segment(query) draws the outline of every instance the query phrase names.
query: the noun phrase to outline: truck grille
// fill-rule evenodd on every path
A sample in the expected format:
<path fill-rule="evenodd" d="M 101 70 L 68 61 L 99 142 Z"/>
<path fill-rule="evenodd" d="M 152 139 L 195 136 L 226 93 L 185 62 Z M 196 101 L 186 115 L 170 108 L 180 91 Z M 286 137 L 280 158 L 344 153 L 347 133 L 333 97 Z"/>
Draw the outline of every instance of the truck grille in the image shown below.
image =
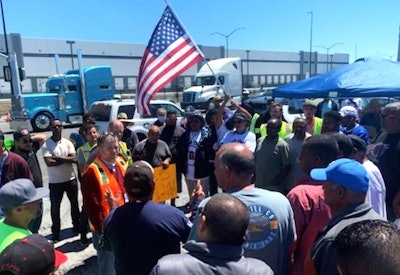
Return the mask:
<path fill-rule="evenodd" d="M 189 103 L 194 102 L 196 98 L 196 94 L 198 93 L 195 92 L 184 92 L 183 95 L 182 102 L 187 103 L 187 102 Z"/>

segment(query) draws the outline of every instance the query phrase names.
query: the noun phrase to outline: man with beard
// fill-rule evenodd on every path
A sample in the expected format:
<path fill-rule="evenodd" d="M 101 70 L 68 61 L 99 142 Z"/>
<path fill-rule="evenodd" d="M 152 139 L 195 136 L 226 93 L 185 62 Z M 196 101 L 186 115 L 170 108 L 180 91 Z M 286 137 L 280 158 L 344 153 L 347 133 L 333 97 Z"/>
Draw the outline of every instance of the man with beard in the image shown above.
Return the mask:
<path fill-rule="evenodd" d="M 287 143 L 289 147 L 290 157 L 290 162 L 291 168 L 285 182 L 284 190 L 284 194 L 286 194 L 293 188 L 295 180 L 300 178 L 304 178 L 305 174 L 297 160 L 300 154 L 302 146 L 305 140 L 311 136 L 310 134 L 306 132 L 306 122 L 304 118 L 296 118 L 293 123 L 293 133 L 289 135 L 284 139 Z"/>
<path fill-rule="evenodd" d="M 395 219 L 400 217 L 400 141 L 400 102 L 387 104 L 383 109 L 381 115 L 383 132 L 377 137 L 376 142 L 370 155 L 370 159 L 377 165 L 382 174 L 386 187 L 386 197 L 387 217 L 389 221 L 394 221 Z"/>
<path fill-rule="evenodd" d="M 43 187 L 43 183 L 42 174 L 38 159 L 36 154 L 43 144 L 45 140 L 46 136 L 43 134 L 36 134 L 32 135 L 28 129 L 24 128 L 22 129 L 18 129 L 14 132 L 13 136 L 14 140 L 14 153 L 18 154 L 26 160 L 29 166 L 33 176 L 33 182 L 36 188 Z M 29 226 L 29 228 L 33 233 L 37 233 L 41 224 L 42 216 L 41 214 L 36 217 Z"/>
<path fill-rule="evenodd" d="M 255 154 L 256 162 L 255 185 L 260 188 L 276 191 L 283 193 L 284 188 L 283 183 L 290 170 L 289 147 L 288 145 L 278 134 L 282 126 L 282 121 L 278 119 L 270 119 L 267 124 L 267 136 L 258 139 Z"/>

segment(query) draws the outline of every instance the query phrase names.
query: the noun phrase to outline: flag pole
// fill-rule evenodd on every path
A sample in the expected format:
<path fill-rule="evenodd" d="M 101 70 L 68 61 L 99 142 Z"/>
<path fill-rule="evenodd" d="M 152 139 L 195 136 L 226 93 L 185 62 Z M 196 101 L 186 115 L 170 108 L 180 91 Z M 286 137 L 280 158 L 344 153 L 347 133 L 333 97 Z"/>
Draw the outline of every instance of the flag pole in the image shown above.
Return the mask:
<path fill-rule="evenodd" d="M 183 29 L 189 37 L 193 43 L 198 52 L 201 54 L 203 61 L 205 58 L 205 57 L 203 53 L 200 48 L 199 48 L 190 34 L 186 29 L 179 18 L 176 14 L 172 8 L 168 3 L 166 0 L 164 0 L 166 4 L 167 5 L 171 12 L 175 17 L 178 22 L 182 27 Z"/>
<path fill-rule="evenodd" d="M 219 80 L 216 76 L 215 72 L 212 69 L 209 65 L 207 60 L 206 60 L 204 55 L 203 53 L 197 45 L 190 34 L 185 28 L 183 24 L 181 22 L 179 18 L 174 11 L 167 1 L 168 0 L 164 0 L 164 1 L 171 11 L 171 13 L 175 16 L 177 20 L 180 24 L 185 30 L 188 35 L 192 40 L 197 50 L 201 53 L 203 60 L 207 61 L 206 62 L 207 67 L 209 68 L 213 76 L 216 78 L 217 84 L 218 85 L 221 87 L 222 87 L 222 85 Z M 224 95 L 226 95 L 226 93 L 224 89 L 223 90 Z M 218 91 L 216 91 L 216 94 L 218 94 Z"/>

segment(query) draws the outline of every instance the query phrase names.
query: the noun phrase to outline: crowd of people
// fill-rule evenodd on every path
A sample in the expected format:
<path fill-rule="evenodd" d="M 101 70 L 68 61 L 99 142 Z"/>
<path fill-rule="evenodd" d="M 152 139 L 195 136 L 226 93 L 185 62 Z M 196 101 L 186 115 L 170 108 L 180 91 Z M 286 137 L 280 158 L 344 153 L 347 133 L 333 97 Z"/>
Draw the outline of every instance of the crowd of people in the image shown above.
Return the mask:
<path fill-rule="evenodd" d="M 351 100 L 340 108 L 328 98 L 317 104 L 312 100 L 306 100 L 303 108 L 304 116 L 296 118 L 292 124 L 284 120 L 282 105 L 271 101 L 265 113 L 253 114 L 226 96 L 215 98 L 211 109 L 204 115 L 191 108 L 186 109 L 184 120 L 179 124 L 177 114 L 164 109 L 157 110 L 157 120 L 149 128 L 147 138 L 139 142 L 136 134 L 127 127 L 134 122 L 124 113 L 118 114 L 118 119 L 110 122 L 108 132 L 98 133 L 94 117 L 86 113 L 82 126 L 68 138 L 62 136 L 63 124 L 59 119 L 53 119 L 50 126 L 52 134 L 47 140 L 43 134 L 33 134 L 27 129 L 17 129 L 11 145 L 0 132 L 0 206 L 2 210 L 0 224 L 0 271 L 18 272 L 11 270 L 22 263 L 8 256 L 8 249 L 39 232 L 41 220 L 42 198 L 49 195 L 51 208 L 52 234 L 48 237 L 54 242 L 60 241 L 60 205 L 65 192 L 71 204 L 72 231 L 81 236 L 81 242 L 87 245 L 89 230 L 97 252 L 98 274 L 294 274 L 400 274 L 400 231 L 393 223 L 400 213 L 400 103 L 390 103 L 380 109 L 373 104 L 369 109 L 379 113 L 379 128 L 374 115 L 367 119 Z M 168 169 L 175 166 L 177 197 L 182 191 L 182 183 L 186 184 L 190 199 L 187 205 L 177 208 L 173 196 L 169 204 L 152 202 L 152 197 L 155 186 L 154 169 Z M 41 149 L 49 178 L 49 188 L 44 187 L 36 152 Z M 54 260 L 41 274 L 49 274 L 66 259 L 53 246 L 51 252 L 64 260 Z M 363 127 L 363 119 L 374 123 L 374 131 Z M 78 202 L 79 184 L 83 199 L 82 207 Z M 373 264 L 375 258 L 380 260 L 379 264 Z"/>

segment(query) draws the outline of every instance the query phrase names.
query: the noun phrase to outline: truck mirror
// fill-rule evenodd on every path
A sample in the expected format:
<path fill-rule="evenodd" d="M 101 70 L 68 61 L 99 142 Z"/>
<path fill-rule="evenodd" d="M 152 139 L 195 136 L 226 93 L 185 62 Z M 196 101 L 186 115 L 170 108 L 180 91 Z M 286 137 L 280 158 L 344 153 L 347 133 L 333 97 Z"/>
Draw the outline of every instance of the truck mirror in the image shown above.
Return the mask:
<path fill-rule="evenodd" d="M 10 82 L 12 77 L 11 76 L 11 71 L 9 66 L 3 66 L 4 80 L 8 82 Z"/>
<path fill-rule="evenodd" d="M 25 68 L 23 67 L 19 67 L 18 70 L 19 68 L 19 73 L 20 81 L 25 80 L 26 78 Z"/>

